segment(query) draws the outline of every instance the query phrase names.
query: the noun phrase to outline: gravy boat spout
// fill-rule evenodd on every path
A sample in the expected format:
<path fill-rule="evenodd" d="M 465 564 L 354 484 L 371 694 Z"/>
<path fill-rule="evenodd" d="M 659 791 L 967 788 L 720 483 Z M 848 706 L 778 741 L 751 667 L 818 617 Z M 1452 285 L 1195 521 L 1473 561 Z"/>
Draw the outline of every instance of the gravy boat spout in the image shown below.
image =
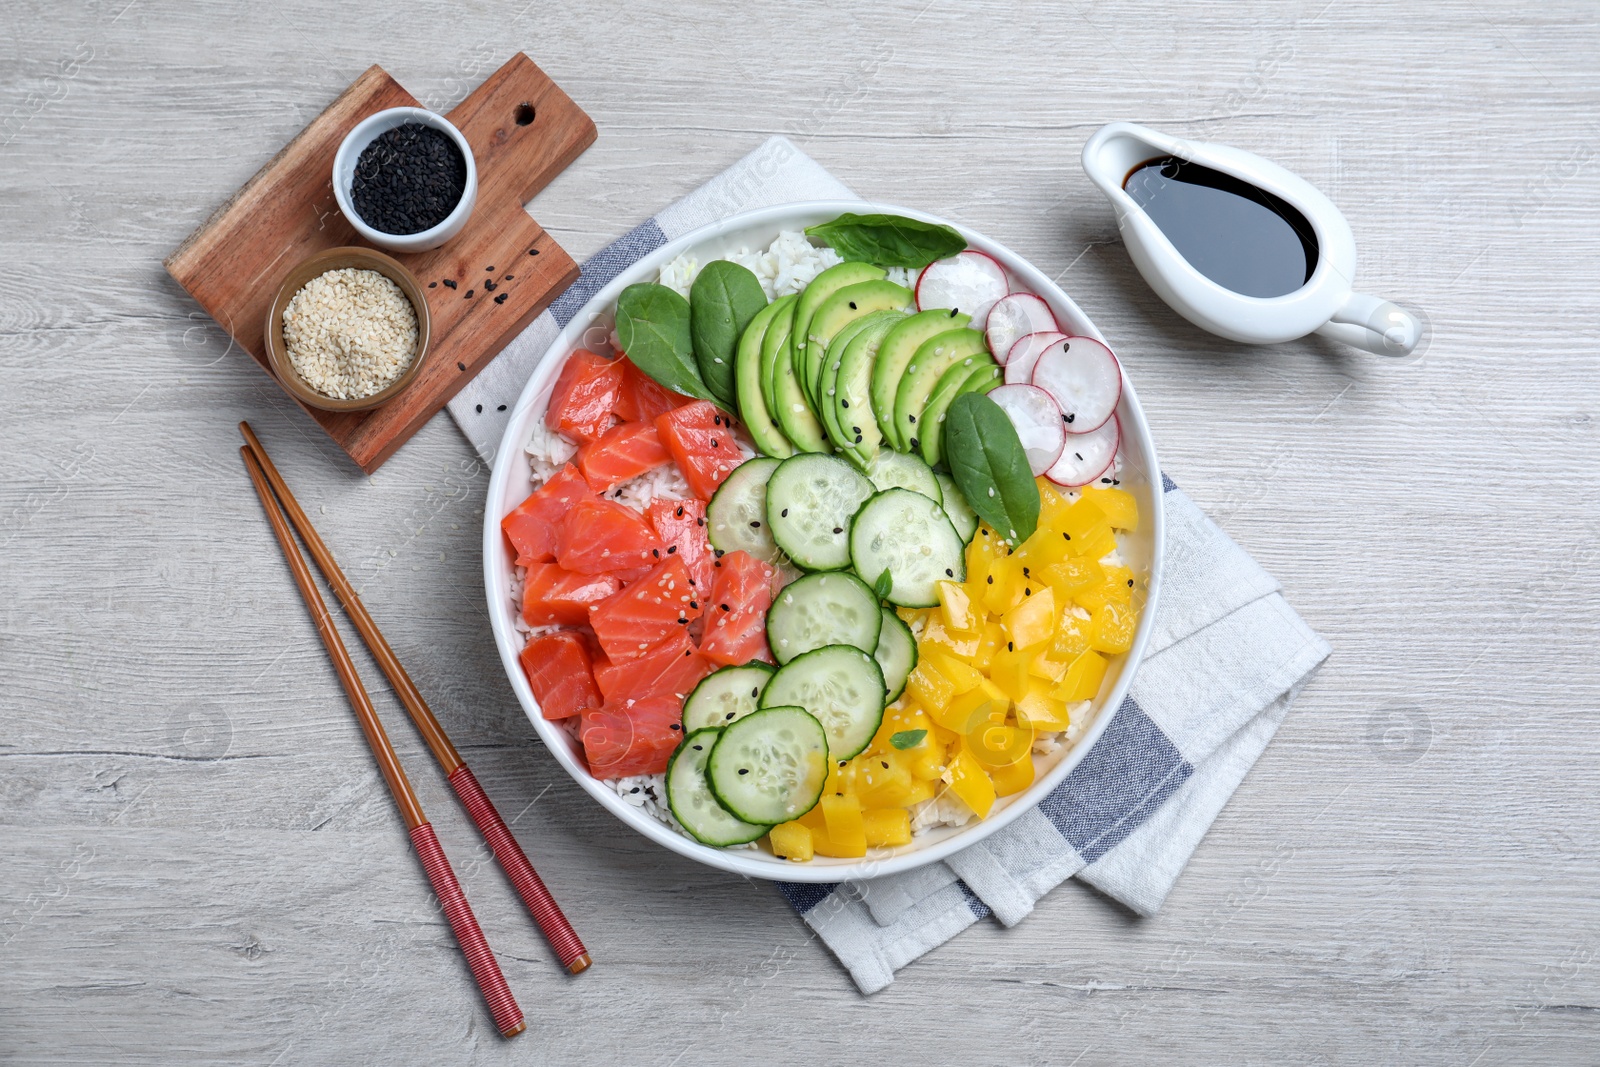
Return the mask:
<path fill-rule="evenodd" d="M 1394 303 L 1353 291 L 1356 251 L 1351 226 L 1331 201 L 1301 177 L 1263 158 L 1232 147 L 1177 138 L 1132 123 L 1115 122 L 1096 132 L 1083 147 L 1082 162 L 1085 171 L 1114 207 L 1123 240 L 1137 269 L 1159 296 L 1192 323 L 1220 336 L 1245 343 L 1268 344 L 1292 340 L 1314 332 L 1381 355 L 1407 355 L 1420 341 L 1421 322 Z M 1290 206 L 1308 226 L 1315 265 L 1301 286 L 1278 297 L 1247 296 L 1210 279 L 1188 260 L 1125 187 L 1132 172 L 1150 162 L 1168 158 L 1193 163 L 1250 186 Z"/>

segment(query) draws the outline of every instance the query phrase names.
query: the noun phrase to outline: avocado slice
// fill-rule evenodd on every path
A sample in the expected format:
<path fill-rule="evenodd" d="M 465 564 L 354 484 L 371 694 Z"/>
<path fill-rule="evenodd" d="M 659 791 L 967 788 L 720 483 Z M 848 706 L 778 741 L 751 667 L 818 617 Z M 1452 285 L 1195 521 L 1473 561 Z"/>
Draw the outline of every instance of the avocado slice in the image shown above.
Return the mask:
<path fill-rule="evenodd" d="M 885 280 L 873 280 L 843 287 L 827 298 L 816 310 L 807 328 L 803 378 L 810 383 L 816 411 L 820 412 L 828 405 L 820 387 L 823 361 L 832 340 L 846 325 L 879 311 L 894 310 L 910 313 L 915 307 L 915 298 L 909 289 Z"/>
<path fill-rule="evenodd" d="M 832 450 L 822 426 L 811 409 L 809 399 L 802 390 L 796 374 L 792 343 L 795 336 L 792 328 L 769 353 L 765 337 L 762 348 L 770 358 L 772 385 L 775 402 L 771 410 L 789 441 L 799 452 L 828 452 Z M 799 300 L 793 306 L 798 316 Z M 769 329 L 769 338 L 775 332 Z"/>
<path fill-rule="evenodd" d="M 936 309 L 912 315 L 894 327 L 880 345 L 871 377 L 870 391 L 871 405 L 884 439 L 894 450 L 906 452 L 911 450 L 908 444 L 900 439 L 894 421 L 896 391 L 915 353 L 922 344 L 938 334 L 965 326 L 971 317 L 954 310 Z"/>
<path fill-rule="evenodd" d="M 1003 369 L 996 365 L 983 367 L 973 373 L 958 391 L 957 396 L 969 393 L 980 393 L 985 394 L 1004 384 Z"/>
<path fill-rule="evenodd" d="M 760 354 L 760 382 L 765 406 L 769 412 L 775 413 L 777 409 L 776 391 L 775 387 L 779 358 L 787 363 L 790 357 L 787 344 L 793 324 L 794 310 L 798 298 L 797 294 L 789 294 L 774 301 L 772 307 L 777 308 L 762 340 Z"/>
<path fill-rule="evenodd" d="M 942 458 L 942 424 L 949 408 L 957 396 L 991 382 L 998 384 L 1002 377 L 1001 370 L 986 353 L 985 357 L 964 359 L 949 368 L 939 379 L 919 419 L 919 452 L 930 467 L 939 464 Z"/>
<path fill-rule="evenodd" d="M 800 294 L 796 306 L 792 335 L 791 353 L 798 371 L 803 374 L 806 363 L 806 341 L 809 324 L 815 311 L 833 293 L 846 286 L 866 281 L 885 278 L 887 271 L 867 263 L 852 261 L 838 264 L 819 273 Z M 802 378 L 800 383 L 807 395 L 814 394 L 814 384 Z"/>
<path fill-rule="evenodd" d="M 792 303 L 793 297 L 785 297 L 779 302 L 768 305 L 755 314 L 740 336 L 735 355 L 735 389 L 740 417 L 759 451 L 768 456 L 785 459 L 794 453 L 793 447 L 766 405 L 761 384 L 761 355 L 764 339 L 782 308 L 782 300 Z"/>
<path fill-rule="evenodd" d="M 906 313 L 895 310 L 886 310 L 874 313 L 847 326 L 836 335 L 825 359 L 822 382 L 824 422 L 837 446 L 847 458 L 863 469 L 877 452 L 881 437 L 867 399 L 865 386 L 879 345 L 886 334 Z"/>
<path fill-rule="evenodd" d="M 897 433 L 907 446 L 904 451 L 920 452 L 919 423 L 929 398 L 947 370 L 967 360 L 968 367 L 975 366 L 978 357 L 988 358 L 984 333 L 974 330 L 963 328 L 938 334 L 923 343 L 915 352 L 896 391 L 894 407 L 894 423 Z"/>
<path fill-rule="evenodd" d="M 849 442 L 840 429 L 833 410 L 833 380 L 841 361 L 845 348 L 863 331 L 872 325 L 872 316 L 848 322 L 832 340 L 818 372 L 819 376 L 817 386 L 821 397 L 815 408 L 824 430 L 837 449 L 845 450 Z"/>

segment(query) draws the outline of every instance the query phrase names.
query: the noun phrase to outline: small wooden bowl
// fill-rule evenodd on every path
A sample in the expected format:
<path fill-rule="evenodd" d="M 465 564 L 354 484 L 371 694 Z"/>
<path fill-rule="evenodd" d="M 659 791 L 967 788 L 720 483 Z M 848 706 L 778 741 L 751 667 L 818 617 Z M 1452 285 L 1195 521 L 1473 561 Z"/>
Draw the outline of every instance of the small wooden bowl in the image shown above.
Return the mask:
<path fill-rule="evenodd" d="M 265 325 L 265 337 L 269 363 L 273 373 L 294 397 L 307 406 L 334 412 L 355 412 L 373 410 L 402 393 L 416 377 L 428 352 L 431 329 L 431 318 L 424 294 L 414 275 L 400 263 L 383 253 L 367 248 L 348 246 L 329 249 L 311 256 L 294 267 L 283 280 L 269 307 Z M 289 356 L 283 334 L 283 314 L 291 299 L 310 280 L 328 271 L 346 268 L 373 270 L 392 280 L 405 293 L 416 313 L 418 325 L 416 351 L 409 366 L 393 383 L 373 395 L 354 399 L 339 399 L 317 392 L 298 374 Z"/>

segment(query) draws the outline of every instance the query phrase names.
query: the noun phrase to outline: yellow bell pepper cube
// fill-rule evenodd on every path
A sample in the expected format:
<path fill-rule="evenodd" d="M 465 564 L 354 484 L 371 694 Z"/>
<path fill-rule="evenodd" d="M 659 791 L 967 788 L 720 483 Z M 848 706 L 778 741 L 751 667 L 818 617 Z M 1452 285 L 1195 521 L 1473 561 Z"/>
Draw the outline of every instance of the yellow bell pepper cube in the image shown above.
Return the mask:
<path fill-rule="evenodd" d="M 929 657 L 920 660 L 908 677 L 906 692 L 923 710 L 936 717 L 937 712 L 948 705 L 955 693 L 954 683 L 936 668 Z"/>
<path fill-rule="evenodd" d="M 1075 536 L 1069 544 L 1069 548 L 1073 553 L 1082 557 L 1097 560 L 1116 550 L 1118 546 L 1114 535 L 1108 526 L 1100 526 L 1081 537 Z"/>
<path fill-rule="evenodd" d="M 1130 606 L 1132 590 L 1124 584 L 1107 581 L 1074 594 L 1073 602 L 1087 611 L 1093 616 L 1099 614 L 1107 605 Z"/>
<path fill-rule="evenodd" d="M 851 795 L 835 796 L 824 794 L 821 803 L 826 824 L 826 833 L 830 846 L 836 850 L 831 855 L 860 857 L 865 854 L 866 845 L 861 806 L 857 797 Z"/>
<path fill-rule="evenodd" d="M 1083 498 L 1091 502 L 1105 514 L 1108 524 L 1114 528 L 1132 532 L 1137 531 L 1139 520 L 1137 503 L 1132 495 L 1124 490 L 1112 487 L 1086 486 L 1081 490 Z"/>
<path fill-rule="evenodd" d="M 958 741 L 959 734 L 943 726 L 934 720 L 932 731 L 932 738 L 942 746 L 950 746 Z"/>
<path fill-rule="evenodd" d="M 1052 526 L 1056 518 L 1071 505 L 1058 488 L 1045 477 L 1041 476 L 1035 479 L 1040 495 L 1040 512 L 1038 525 L 1041 527 Z"/>
<path fill-rule="evenodd" d="M 1069 664 L 1090 647 L 1091 635 L 1091 619 L 1083 619 L 1069 611 L 1064 613 L 1058 623 L 1054 639 L 1048 651 L 1050 658 Z"/>
<path fill-rule="evenodd" d="M 917 747 L 907 750 L 912 756 L 909 766 L 913 778 L 922 781 L 937 780 L 943 773 L 946 756 L 946 745 L 937 738 L 931 730 L 927 737 Z"/>
<path fill-rule="evenodd" d="M 1054 524 L 1055 528 L 1070 535 L 1070 541 L 1087 540 L 1094 531 L 1110 528 L 1106 513 L 1085 497 L 1081 498 L 1059 513 L 1055 518 Z"/>
<path fill-rule="evenodd" d="M 1053 590 L 1047 586 L 1023 597 L 1022 601 L 1003 616 L 1002 624 L 1012 645 L 1015 650 L 1031 649 L 1051 639 L 1054 633 L 1058 612 Z"/>
<path fill-rule="evenodd" d="M 949 629 L 971 633 L 976 630 L 981 620 L 975 611 L 966 587 L 963 583 L 952 581 L 938 581 L 936 586 L 944 623 Z"/>
<path fill-rule="evenodd" d="M 1096 561 L 1087 557 L 1070 557 L 1062 561 L 1042 568 L 1041 575 L 1063 604 L 1071 600 L 1076 592 L 1102 584 L 1108 580 L 1104 568 Z"/>
<path fill-rule="evenodd" d="M 925 624 L 927 617 L 933 613 L 932 609 L 921 609 L 902 607 L 897 607 L 896 612 L 897 616 L 910 627 L 914 629 L 920 624 Z"/>
<path fill-rule="evenodd" d="M 825 830 L 826 822 L 820 802 L 793 821 L 798 823 L 814 831 Z"/>
<path fill-rule="evenodd" d="M 930 659 L 940 673 L 951 681 L 957 696 L 968 692 L 977 687 L 984 679 L 983 673 L 964 661 L 953 659 L 936 651 L 930 651 Z"/>
<path fill-rule="evenodd" d="M 996 622 L 990 621 L 985 623 L 984 630 L 977 650 L 971 658 L 972 665 L 980 671 L 989 670 L 998 651 L 1004 648 L 1007 639 L 1001 626 Z"/>
<path fill-rule="evenodd" d="M 965 557 L 969 582 L 976 575 L 979 582 L 987 572 L 989 563 L 996 558 L 1003 556 L 1005 552 L 990 528 L 981 524 L 976 534 L 965 550 Z"/>
<path fill-rule="evenodd" d="M 867 810 L 863 814 L 864 833 L 869 847 L 893 847 L 911 843 L 910 812 L 904 808 Z"/>
<path fill-rule="evenodd" d="M 1012 556 L 992 560 L 984 577 L 985 586 L 983 604 L 988 613 L 1002 615 L 1021 600 L 1024 580 L 1022 573 L 1023 563 Z"/>
<path fill-rule="evenodd" d="M 987 723 L 968 733 L 964 740 L 964 750 L 988 770 L 1008 765 L 1026 756 L 1031 751 L 1034 735 L 1032 728 L 1015 726 L 1002 723 Z"/>
<path fill-rule="evenodd" d="M 914 782 L 910 770 L 911 758 L 906 752 L 891 748 L 884 752 L 857 757 L 856 791 L 863 808 L 904 806 L 908 802 L 906 798 Z"/>
<path fill-rule="evenodd" d="M 941 617 L 936 615 L 928 621 L 922 632 L 918 648 L 924 652 L 936 650 L 963 661 L 969 660 L 977 651 L 984 618 L 981 611 L 974 611 L 975 630 L 969 633 L 949 629 Z"/>
<path fill-rule="evenodd" d="M 982 766 L 970 753 L 963 751 L 950 765 L 951 782 L 949 788 L 980 818 L 985 818 L 992 808 L 996 796 L 994 785 Z"/>
<path fill-rule="evenodd" d="M 1019 700 L 1026 694 L 1030 673 L 1030 666 L 1035 653 L 1022 649 L 1004 649 L 996 653 L 990 668 L 990 680 L 1010 700 Z"/>
<path fill-rule="evenodd" d="M 812 832 L 810 828 L 798 822 L 788 822 L 773 827 L 769 833 L 769 843 L 776 856 L 798 862 L 807 862 L 813 859 L 814 854 Z"/>
<path fill-rule="evenodd" d="M 1107 660 L 1095 651 L 1085 651 L 1070 664 L 1061 682 L 1051 694 L 1057 699 L 1069 704 L 1076 701 L 1093 699 L 1098 693 L 1107 668 Z"/>
<path fill-rule="evenodd" d="M 1026 755 L 1012 763 L 999 767 L 990 768 L 989 772 L 996 794 L 1000 797 L 1009 796 L 1023 791 L 1033 784 L 1035 771 L 1031 755 Z"/>
<path fill-rule="evenodd" d="M 1053 684 L 1059 682 L 1070 662 L 1068 658 L 1057 658 L 1049 646 L 1034 651 L 1028 667 L 1029 673 L 1033 680 L 1041 680 Z"/>
<path fill-rule="evenodd" d="M 1136 625 L 1136 615 L 1132 607 L 1108 602 L 1099 612 L 1094 613 L 1091 628 L 1091 647 L 1101 652 L 1114 654 L 1128 651 L 1131 645 Z"/>
<path fill-rule="evenodd" d="M 932 715 L 936 723 L 957 734 L 966 734 L 981 722 L 1002 721 L 1010 704 L 1009 697 L 985 677 L 976 688 L 954 698 L 946 708 Z"/>
<path fill-rule="evenodd" d="M 1037 732 L 1055 732 L 1066 729 L 1070 724 L 1070 719 L 1064 702 L 1050 695 L 1052 687 L 1049 681 L 1033 677 L 1030 681 L 1027 694 L 1015 704 L 1015 712 L 1019 725 L 1028 727 Z"/>

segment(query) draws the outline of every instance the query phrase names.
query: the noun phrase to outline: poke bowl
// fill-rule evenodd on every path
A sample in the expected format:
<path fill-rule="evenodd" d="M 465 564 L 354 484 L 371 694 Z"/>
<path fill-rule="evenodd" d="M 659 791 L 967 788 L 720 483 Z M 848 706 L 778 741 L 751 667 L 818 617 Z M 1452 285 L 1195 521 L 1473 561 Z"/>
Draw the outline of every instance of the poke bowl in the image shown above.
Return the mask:
<path fill-rule="evenodd" d="M 483 532 L 486 595 L 496 645 L 515 694 L 541 740 L 586 792 L 631 828 L 677 853 L 732 874 L 795 882 L 838 882 L 906 872 L 976 844 L 1037 804 L 1087 755 L 1123 702 L 1149 636 L 1162 576 L 1162 480 L 1148 426 L 1131 383 L 1096 327 L 1050 278 L 999 242 L 925 212 L 860 201 L 815 201 L 759 209 L 709 225 L 658 247 L 608 282 L 563 328 L 519 396 L 493 462 Z"/>

